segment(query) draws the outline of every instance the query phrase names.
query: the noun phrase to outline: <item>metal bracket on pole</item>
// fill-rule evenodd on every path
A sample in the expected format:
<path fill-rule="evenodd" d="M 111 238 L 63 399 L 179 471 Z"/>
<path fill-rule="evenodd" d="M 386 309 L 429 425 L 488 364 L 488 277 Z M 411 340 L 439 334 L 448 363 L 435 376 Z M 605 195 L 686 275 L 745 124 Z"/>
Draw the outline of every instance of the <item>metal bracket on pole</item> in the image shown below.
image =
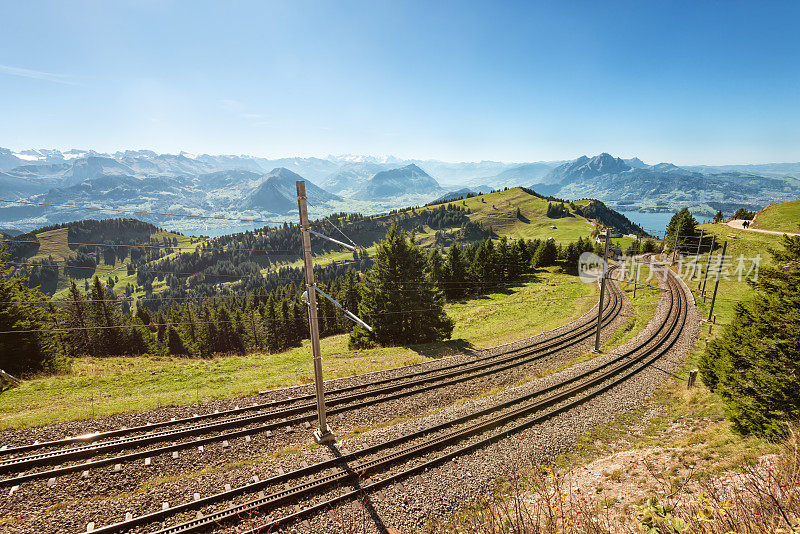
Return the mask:
<path fill-rule="evenodd" d="M 362 326 L 372 332 L 372 327 L 370 326 L 354 314 L 345 308 L 339 303 L 334 299 L 327 294 L 322 290 L 315 284 L 314 289 L 345 313 L 343 314 L 354 322 Z"/>
<path fill-rule="evenodd" d="M 357 247 L 347 244 L 332 238 L 319 233 L 312 230 L 308 227 L 307 231 L 316 236 L 325 239 L 334 243 L 340 246 L 348 249 L 353 251 L 357 251 L 358 249 Z"/>

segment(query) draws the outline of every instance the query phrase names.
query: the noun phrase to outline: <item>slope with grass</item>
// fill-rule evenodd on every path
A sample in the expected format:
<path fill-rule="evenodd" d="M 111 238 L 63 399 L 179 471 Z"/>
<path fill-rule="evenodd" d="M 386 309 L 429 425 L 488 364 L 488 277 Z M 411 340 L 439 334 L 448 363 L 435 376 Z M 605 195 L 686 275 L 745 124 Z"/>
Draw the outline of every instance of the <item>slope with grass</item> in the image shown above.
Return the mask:
<path fill-rule="evenodd" d="M 765 230 L 795 233 L 800 232 L 800 200 L 795 201 L 772 204 L 757 213 L 753 221 L 753 228 Z"/>
<path fill-rule="evenodd" d="M 549 201 L 532 195 L 519 187 L 474 197 L 461 201 L 455 201 L 450 204 L 460 204 L 470 209 L 469 219 L 491 228 L 498 235 L 512 238 L 541 239 L 553 238 L 558 244 L 565 244 L 590 235 L 593 229 L 593 224 L 585 218 L 575 214 L 569 217 L 555 218 L 548 218 L 546 214 Z M 519 208 L 520 216 L 516 216 Z"/>
<path fill-rule="evenodd" d="M 480 223 L 484 228 L 491 229 L 497 237 L 505 236 L 511 239 L 545 239 L 552 238 L 558 244 L 565 244 L 589 237 L 594 229 L 594 222 L 573 212 L 571 216 L 559 218 L 548 218 L 546 214 L 549 202 L 527 192 L 520 186 L 510 189 L 445 203 L 422 207 L 414 210 L 416 214 L 437 210 L 441 207 L 451 205 L 469 209 L 467 216 L 471 222 Z M 373 244 L 383 238 L 383 232 L 355 232 L 347 234 L 370 254 L 375 250 Z M 415 230 L 416 243 L 426 249 L 435 245 L 442 246 L 436 240 L 437 229 L 426 226 Z M 348 252 L 331 252 L 315 255 L 315 264 L 325 265 L 333 261 L 343 261 L 353 257 Z M 373 220 L 389 224 L 411 214 L 407 211 L 371 216 Z M 303 267 L 302 259 L 290 262 L 276 263 L 263 270 L 265 272 L 283 267 Z M 458 233 L 459 228 L 438 230 L 446 236 L 453 236 Z M 451 238 L 445 242 L 458 241 L 460 245 L 473 240 L 461 238 Z M 521 216 L 516 216 L 518 208 Z"/>

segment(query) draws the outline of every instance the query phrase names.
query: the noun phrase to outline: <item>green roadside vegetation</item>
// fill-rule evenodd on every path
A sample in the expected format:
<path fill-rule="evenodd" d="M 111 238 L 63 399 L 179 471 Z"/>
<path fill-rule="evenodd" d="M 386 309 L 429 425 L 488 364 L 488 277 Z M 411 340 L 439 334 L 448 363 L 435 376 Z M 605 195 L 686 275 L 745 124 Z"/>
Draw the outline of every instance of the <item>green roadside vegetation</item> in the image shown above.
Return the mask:
<path fill-rule="evenodd" d="M 200 359 L 152 356 L 101 358 L 82 357 L 74 359 L 71 371 L 64 374 L 34 378 L 0 394 L 0 429 L 37 425 L 156 408 L 161 406 L 196 403 L 213 399 L 246 395 L 267 389 L 306 383 L 312 380 L 313 372 L 309 343 L 305 341 L 302 346 L 277 354 L 254 354 Z M 598 293 L 593 285 L 579 283 L 576 277 L 559 273 L 555 267 L 537 272 L 537 280 L 468 300 L 446 303 L 445 310 L 455 321 L 453 340 L 408 347 L 385 347 L 356 351 L 347 349 L 347 333 L 322 339 L 323 366 L 326 378 L 335 378 L 418 363 L 464 351 L 480 349 L 537 334 L 556 327 L 580 316 L 594 305 Z"/>
<path fill-rule="evenodd" d="M 690 370 L 696 369 L 707 342 L 718 336 L 723 326 L 732 320 L 736 303 L 753 295 L 753 289 L 735 273 L 742 256 L 747 274 L 752 258 L 760 257 L 761 267 L 772 264 L 768 248 L 781 249 L 781 236 L 736 230 L 724 224 L 707 223 L 697 226 L 709 238 L 714 234 L 718 245 L 712 257 L 712 265 L 718 261 L 723 241 L 728 241 L 726 267 L 722 270 L 714 312 L 716 323 L 702 325 L 696 347 L 690 353 L 685 364 L 674 377 L 668 377 L 649 406 L 621 415 L 613 422 L 599 427 L 583 436 L 575 452 L 560 458 L 564 465 L 577 465 L 620 450 L 620 441 L 624 442 L 624 447 L 641 449 L 654 446 L 672 447 L 699 455 L 703 461 L 701 471 L 695 476 L 706 476 L 752 464 L 760 456 L 778 451 L 779 445 L 752 435 L 743 436 L 734 432 L 720 397 L 706 388 L 698 377 L 697 386 L 691 389 L 686 386 Z M 701 317 L 707 319 L 714 288 L 715 277 L 709 275 L 706 284 L 706 298 L 705 303 L 697 290 L 699 279 L 686 280 L 687 284 L 694 292 Z M 775 204 L 775 212 L 784 214 L 784 226 L 800 225 L 800 210 L 795 210 L 792 205 L 800 207 L 800 202 L 789 202 L 788 211 Z M 692 432 L 670 435 L 668 430 L 678 424 L 690 426 Z M 699 263 L 705 269 L 709 255 L 703 254 Z"/>
<path fill-rule="evenodd" d="M 653 496 L 663 500 L 678 494 L 675 498 L 679 503 L 684 486 L 691 480 L 707 480 L 729 471 L 745 471 L 765 455 L 783 453 L 788 445 L 751 434 L 738 434 L 730 420 L 730 409 L 720 395 L 708 389 L 698 375 L 696 387 L 687 388 L 690 371 L 701 366 L 707 343 L 720 336 L 723 327 L 733 319 L 737 302 L 751 298 L 754 293 L 744 276 L 739 280 L 737 269 L 743 257 L 744 273 L 748 273 L 754 258 L 760 257 L 760 268 L 773 264 L 769 249 L 783 249 L 780 236 L 731 229 L 725 224 L 707 223 L 698 227 L 706 236 L 715 235 L 719 245 L 712 259 L 717 261 L 724 241 L 728 241 L 726 267 L 722 272 L 714 309 L 715 323 L 702 324 L 696 345 L 679 371 L 673 376 L 667 377 L 652 401 L 640 409 L 620 415 L 614 421 L 600 426 L 582 436 L 577 447 L 571 452 L 560 457 L 555 463 L 563 470 L 587 464 L 598 458 L 607 458 L 621 451 L 641 451 L 642 458 L 652 451 L 662 451 L 671 467 L 659 475 L 665 495 L 654 492 Z M 778 224 L 765 217 L 771 228 L 786 229 L 800 224 L 800 201 L 771 206 L 764 211 L 780 214 Z M 697 290 L 698 280 L 686 282 L 695 293 L 699 310 L 704 318 L 708 318 L 715 278 L 710 276 L 706 285 L 707 298 L 704 303 Z M 707 253 L 700 263 L 705 269 Z M 635 511 L 626 509 L 621 512 L 631 514 Z"/>
<path fill-rule="evenodd" d="M 523 473 L 498 474 L 496 493 L 490 499 L 470 504 L 455 514 L 448 526 L 454 531 L 483 531 L 499 519 L 509 532 L 520 527 L 527 518 L 554 517 L 535 515 L 543 509 L 564 511 L 549 524 L 553 531 L 576 533 L 639 530 L 654 532 L 732 532 L 725 514 L 733 513 L 747 532 L 758 532 L 758 516 L 765 516 L 783 522 L 779 500 L 789 482 L 796 483 L 796 461 L 770 463 L 769 484 L 763 484 L 756 466 L 765 455 L 795 460 L 797 441 L 772 442 L 752 434 L 744 435 L 735 432 L 723 397 L 707 388 L 699 375 L 693 388 L 686 387 L 691 370 L 699 368 L 707 342 L 720 336 L 723 326 L 733 320 L 736 302 L 753 297 L 753 288 L 736 273 L 742 256 L 746 275 L 752 264 L 752 259 L 760 256 L 761 269 L 773 263 L 768 249 L 782 249 L 780 236 L 735 230 L 724 224 L 702 224 L 697 229 L 716 236 L 718 246 L 712 259 L 718 259 L 723 241 L 728 241 L 726 267 L 720 281 L 714 312 L 716 324 L 702 324 L 695 348 L 688 355 L 685 363 L 675 374 L 666 374 L 654 397 L 642 407 L 622 414 L 580 436 L 577 446 L 545 467 L 535 466 Z M 800 203 L 772 207 L 781 215 L 781 225 L 768 224 L 786 230 L 800 224 Z M 731 472 L 743 473 L 761 486 L 747 498 L 725 501 L 736 479 L 735 492 L 745 492 L 738 479 L 729 476 Z M 708 317 L 715 279 L 710 276 L 706 284 L 707 300 L 698 297 L 698 280 L 683 279 L 695 294 L 701 316 Z M 784 507 L 796 521 L 796 505 Z M 705 270 L 707 253 L 698 262 Z M 525 511 L 517 513 L 517 504 L 524 503 Z M 625 337 L 624 327 L 614 337 Z M 606 472 L 602 466 L 614 466 Z"/>

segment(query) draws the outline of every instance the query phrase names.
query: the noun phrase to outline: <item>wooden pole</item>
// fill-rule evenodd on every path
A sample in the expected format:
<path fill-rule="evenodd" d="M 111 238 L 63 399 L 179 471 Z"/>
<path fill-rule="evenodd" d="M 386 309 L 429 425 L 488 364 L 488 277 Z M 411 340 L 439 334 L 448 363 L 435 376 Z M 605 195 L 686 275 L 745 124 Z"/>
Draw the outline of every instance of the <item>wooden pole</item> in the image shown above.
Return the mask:
<path fill-rule="evenodd" d="M 600 298 L 598 307 L 597 322 L 594 352 L 600 352 L 600 341 L 601 321 L 605 290 L 606 281 L 607 259 L 610 237 L 610 233 L 608 228 L 606 228 L 604 256 L 603 260 L 601 286 Z"/>
<path fill-rule="evenodd" d="M 725 241 L 722 252 L 720 256 L 720 260 L 717 272 L 716 280 L 710 309 L 709 314 L 708 320 L 711 321 L 716 297 L 723 264 L 727 246 L 727 241 Z"/>
<path fill-rule="evenodd" d="M 673 254 L 672 261 L 673 265 L 675 263 L 677 250 L 679 235 L 679 229 L 676 228 L 676 234 L 675 238 Z"/>
<path fill-rule="evenodd" d="M 703 298 L 703 302 L 705 302 L 705 290 L 708 272 L 710 267 L 711 258 L 715 244 L 716 235 L 712 235 L 712 242 L 708 257 L 706 269 L 704 275 L 702 282 L 702 286 L 701 293 Z M 700 289 L 700 284 L 697 288 Z"/>
<path fill-rule="evenodd" d="M 308 217 L 306 201 L 307 199 L 304 181 L 297 181 L 296 185 L 299 211 L 301 236 L 304 260 L 309 319 L 309 325 L 312 349 L 319 429 L 314 432 L 314 438 L 319 443 L 328 443 L 336 440 L 326 422 L 326 410 L 324 398 L 324 386 L 322 368 L 317 305 L 310 237 L 309 231 L 310 227 Z"/>

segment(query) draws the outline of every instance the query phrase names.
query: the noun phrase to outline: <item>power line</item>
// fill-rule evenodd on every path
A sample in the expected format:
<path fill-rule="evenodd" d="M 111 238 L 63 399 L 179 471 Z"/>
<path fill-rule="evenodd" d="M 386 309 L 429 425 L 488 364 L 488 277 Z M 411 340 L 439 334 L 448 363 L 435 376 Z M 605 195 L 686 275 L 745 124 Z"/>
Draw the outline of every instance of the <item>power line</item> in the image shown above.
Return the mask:
<path fill-rule="evenodd" d="M 128 210 L 117 208 L 107 208 L 91 206 L 70 205 L 49 203 L 35 202 L 19 200 L 8 200 L 0 199 L 0 202 L 55 207 L 75 209 L 79 209 L 125 213 L 153 215 L 180 217 L 199 219 L 220 220 L 225 220 L 241 222 L 266 223 L 271 224 L 281 224 L 278 222 L 261 219 L 251 219 L 235 218 L 216 216 L 209 216 L 186 214 L 162 212 L 157 212 L 141 210 Z"/>
<path fill-rule="evenodd" d="M 176 246 L 168 244 L 133 244 L 95 243 L 88 243 L 78 242 L 66 243 L 67 246 L 85 246 L 104 247 L 127 248 L 150 248 L 159 249 L 163 248 L 177 250 L 191 249 L 197 251 L 207 251 L 209 250 L 227 252 L 254 252 L 275 253 L 295 253 L 300 254 L 302 251 L 295 249 L 247 249 L 230 247 L 230 248 L 203 247 L 199 245 L 212 240 L 198 242 L 194 245 L 184 246 Z M 44 245 L 43 241 L 33 240 L 20 241 L 12 240 L 0 240 L 0 243 L 16 243 L 37 244 Z"/>
<path fill-rule="evenodd" d="M 204 321 L 157 323 L 77 327 L 61 328 L 33 329 L 0 331 L 0 335 L 5 334 L 37 333 L 44 332 L 64 332 L 88 330 L 99 330 L 131 328 L 149 328 L 155 326 L 182 326 L 212 324 L 246 324 L 250 322 L 247 318 L 242 320 L 216 321 Z M 410 314 L 423 311 L 434 311 L 440 308 L 427 308 L 423 309 L 412 309 L 396 311 L 384 311 L 371 314 L 371 316 L 378 316 L 402 314 Z M 509 302 L 488 303 L 474 302 L 476 303 L 455 303 L 450 306 L 474 307 L 491 306 L 509 306 Z M 550 299 L 536 299 L 537 302 L 544 301 L 576 300 L 572 297 L 559 297 Z M 273 319 L 277 322 L 284 322 L 305 321 L 305 314 L 302 319 Z M 334 319 L 339 316 L 317 315 L 317 319 Z M 585 295 L 577 298 L 590 298 L 594 295 Z"/>

